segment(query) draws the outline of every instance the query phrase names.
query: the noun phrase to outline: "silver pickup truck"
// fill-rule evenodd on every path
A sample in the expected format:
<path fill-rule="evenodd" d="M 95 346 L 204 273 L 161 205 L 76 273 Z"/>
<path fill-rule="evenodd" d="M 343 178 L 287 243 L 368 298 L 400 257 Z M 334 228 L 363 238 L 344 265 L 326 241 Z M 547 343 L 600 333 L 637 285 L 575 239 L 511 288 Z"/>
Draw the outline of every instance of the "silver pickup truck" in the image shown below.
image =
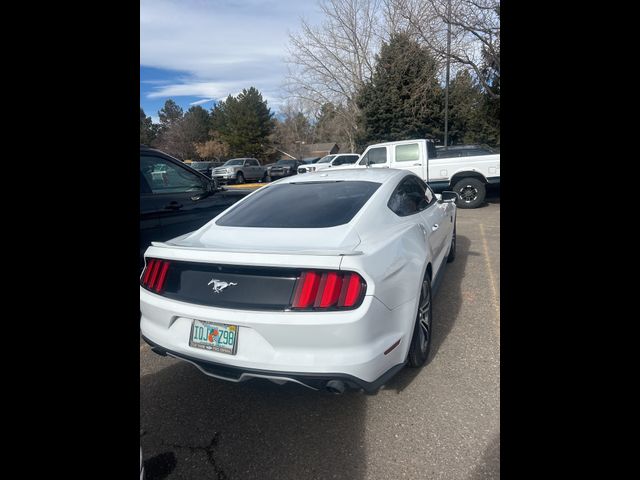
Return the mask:
<path fill-rule="evenodd" d="M 219 183 L 228 183 L 233 182 L 240 185 L 246 181 L 266 181 L 268 176 L 266 167 L 260 165 L 260 162 L 254 158 L 236 158 L 229 160 L 220 167 L 216 168 L 212 171 L 212 178 L 217 179 Z"/>

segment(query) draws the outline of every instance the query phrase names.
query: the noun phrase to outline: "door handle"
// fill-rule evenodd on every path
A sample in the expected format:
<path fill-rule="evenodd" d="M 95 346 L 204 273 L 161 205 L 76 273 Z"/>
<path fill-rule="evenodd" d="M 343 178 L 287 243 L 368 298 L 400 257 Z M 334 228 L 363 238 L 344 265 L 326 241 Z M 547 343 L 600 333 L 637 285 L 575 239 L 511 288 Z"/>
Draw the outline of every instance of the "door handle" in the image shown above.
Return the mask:
<path fill-rule="evenodd" d="M 422 166 L 422 164 L 420 163 L 414 163 L 413 166 Z"/>
<path fill-rule="evenodd" d="M 182 208 L 184 206 L 175 201 L 173 201 L 166 205 L 165 205 L 164 209 L 171 210 L 178 210 Z"/>
<path fill-rule="evenodd" d="M 432 227 L 432 231 L 434 231 L 438 230 L 439 226 L 438 224 L 434 224 Z"/>

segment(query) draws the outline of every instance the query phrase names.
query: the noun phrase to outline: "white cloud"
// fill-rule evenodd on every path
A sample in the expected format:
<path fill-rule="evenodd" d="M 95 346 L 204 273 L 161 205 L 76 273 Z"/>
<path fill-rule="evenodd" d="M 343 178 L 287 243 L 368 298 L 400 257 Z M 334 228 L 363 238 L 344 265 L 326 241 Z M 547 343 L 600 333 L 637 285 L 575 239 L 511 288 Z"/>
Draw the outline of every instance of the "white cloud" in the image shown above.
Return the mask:
<path fill-rule="evenodd" d="M 316 3 L 293 0 L 246 0 L 239 2 L 218 0 L 202 1 L 188 0 L 178 1 L 156 0 L 140 0 L 140 62 L 142 66 L 184 72 L 184 76 L 166 84 L 158 83 L 147 96 L 154 98 L 173 96 L 194 96 L 209 99 L 221 99 L 239 93 L 243 88 L 256 87 L 267 99 L 279 104 L 282 93 L 281 88 L 286 71 L 285 57 L 289 31 L 297 30 L 300 16 L 308 18 L 316 15 Z"/>
<path fill-rule="evenodd" d="M 200 105 L 214 100 L 216 99 L 201 99 L 203 100 L 193 101 L 195 102 L 190 102 L 189 105 L 194 106 Z"/>

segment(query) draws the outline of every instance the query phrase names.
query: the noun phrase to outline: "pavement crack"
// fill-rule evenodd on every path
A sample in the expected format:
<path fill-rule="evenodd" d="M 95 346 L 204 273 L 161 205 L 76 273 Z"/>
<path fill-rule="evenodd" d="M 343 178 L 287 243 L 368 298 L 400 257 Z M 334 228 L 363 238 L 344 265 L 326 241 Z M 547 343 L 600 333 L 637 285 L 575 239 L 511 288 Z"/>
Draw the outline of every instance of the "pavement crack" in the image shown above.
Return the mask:
<path fill-rule="evenodd" d="M 219 432 L 215 432 L 215 433 L 208 445 L 202 446 L 198 446 L 175 444 L 170 444 L 163 442 L 166 446 L 178 449 L 187 449 L 193 453 L 199 451 L 205 452 L 209 464 L 213 467 L 217 480 L 228 480 L 228 476 L 217 463 L 214 455 L 214 451 L 218 444 Z"/>

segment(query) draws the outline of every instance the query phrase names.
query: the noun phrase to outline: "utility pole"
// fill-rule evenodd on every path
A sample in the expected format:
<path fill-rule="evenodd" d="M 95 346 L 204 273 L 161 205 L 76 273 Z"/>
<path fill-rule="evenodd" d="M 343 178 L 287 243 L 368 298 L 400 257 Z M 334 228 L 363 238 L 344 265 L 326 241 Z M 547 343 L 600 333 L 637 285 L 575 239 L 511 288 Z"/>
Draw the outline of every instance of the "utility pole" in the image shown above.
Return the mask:
<path fill-rule="evenodd" d="M 446 67 L 446 76 L 445 99 L 445 121 L 444 142 L 444 146 L 448 146 L 448 120 L 449 98 L 450 67 L 450 57 L 451 35 L 451 25 L 450 21 L 451 9 L 451 0 L 448 0 L 447 9 L 447 44 Z"/>

